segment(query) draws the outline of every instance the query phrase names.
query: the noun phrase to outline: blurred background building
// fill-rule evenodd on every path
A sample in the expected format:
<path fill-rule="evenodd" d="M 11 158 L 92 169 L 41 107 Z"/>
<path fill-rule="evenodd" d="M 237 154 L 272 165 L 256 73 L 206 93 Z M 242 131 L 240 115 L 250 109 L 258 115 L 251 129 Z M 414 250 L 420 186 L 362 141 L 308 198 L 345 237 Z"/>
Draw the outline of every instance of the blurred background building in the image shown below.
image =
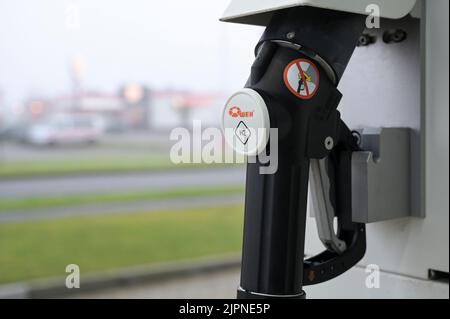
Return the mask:
<path fill-rule="evenodd" d="M 84 294 L 90 280 L 95 280 L 113 272 L 115 278 L 153 272 L 162 263 L 165 269 L 180 268 L 172 277 L 179 289 L 168 288 L 164 293 L 157 289 L 143 292 L 140 297 L 189 297 L 191 289 L 201 292 L 201 287 L 208 288 L 204 277 L 191 282 L 183 269 L 210 262 L 219 256 L 217 267 L 236 279 L 241 236 L 244 171 L 242 166 L 196 164 L 174 165 L 168 156 L 174 142 L 169 140 L 171 129 L 178 127 L 192 129 L 192 120 L 201 120 L 203 127 L 218 127 L 220 110 L 228 94 L 245 83 L 253 57 L 253 47 L 262 32 L 261 28 L 239 27 L 239 37 L 235 36 L 236 26 L 221 24 L 218 20 L 228 1 L 194 1 L 173 3 L 141 0 L 130 2 L 115 0 L 12 1 L 0 0 L 0 298 L 11 296 L 37 296 L 28 288 L 36 281 L 52 286 L 52 278 L 67 277 L 66 266 L 73 263 L 80 267 L 82 281 L 80 293 Z M 107 290 L 113 290 L 118 297 L 133 297 L 132 288 L 121 286 L 123 282 L 113 280 Z M 217 296 L 234 295 L 234 281 L 218 276 L 217 281 L 225 284 Z M 58 297 L 70 291 L 57 279 Z M 186 288 L 185 292 L 177 295 L 181 286 Z"/>

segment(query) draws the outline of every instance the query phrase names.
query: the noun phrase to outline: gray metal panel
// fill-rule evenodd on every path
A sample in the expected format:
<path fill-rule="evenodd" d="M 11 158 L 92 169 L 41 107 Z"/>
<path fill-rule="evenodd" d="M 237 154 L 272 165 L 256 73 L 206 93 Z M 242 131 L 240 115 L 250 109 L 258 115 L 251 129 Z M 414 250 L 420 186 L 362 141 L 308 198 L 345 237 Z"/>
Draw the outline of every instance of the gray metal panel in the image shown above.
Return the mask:
<path fill-rule="evenodd" d="M 403 128 L 385 128 L 362 134 L 362 148 L 367 151 L 354 153 L 352 160 L 352 203 L 353 221 L 363 223 L 370 223 L 411 216 L 410 179 L 410 130 Z"/>
<path fill-rule="evenodd" d="M 434 250 L 433 257 L 428 261 L 431 268 L 449 272 L 449 0 L 426 0 L 426 46 L 424 84 L 425 94 L 423 115 L 424 143 L 424 149 L 425 201 L 424 206 L 427 217 L 420 235 L 416 239 L 416 244 L 420 240 L 426 240 L 427 247 L 424 248 Z"/>

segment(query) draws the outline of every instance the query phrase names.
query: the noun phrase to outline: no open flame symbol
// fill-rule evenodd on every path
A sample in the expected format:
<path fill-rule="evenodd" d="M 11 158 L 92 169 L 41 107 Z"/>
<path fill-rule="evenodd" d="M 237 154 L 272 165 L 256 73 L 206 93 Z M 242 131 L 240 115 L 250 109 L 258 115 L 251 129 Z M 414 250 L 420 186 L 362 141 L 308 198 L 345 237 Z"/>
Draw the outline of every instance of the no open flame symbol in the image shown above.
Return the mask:
<path fill-rule="evenodd" d="M 319 78 L 320 76 L 317 68 L 311 61 L 304 59 L 296 59 L 288 64 L 285 69 L 284 74 L 284 80 L 285 84 L 290 91 L 295 95 L 301 99 L 311 99 L 315 94 L 319 86 Z"/>

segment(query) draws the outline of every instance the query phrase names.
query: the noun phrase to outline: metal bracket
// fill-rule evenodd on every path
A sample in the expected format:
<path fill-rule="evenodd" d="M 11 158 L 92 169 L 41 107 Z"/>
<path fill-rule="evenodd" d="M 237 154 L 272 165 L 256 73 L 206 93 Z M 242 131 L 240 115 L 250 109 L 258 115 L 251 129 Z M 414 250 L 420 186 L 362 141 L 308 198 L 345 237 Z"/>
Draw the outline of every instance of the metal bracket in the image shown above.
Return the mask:
<path fill-rule="evenodd" d="M 367 129 L 358 130 L 361 135 L 360 147 L 365 151 L 352 153 L 352 221 L 365 224 L 407 217 L 425 217 L 414 214 L 415 210 L 412 209 L 411 184 L 411 128 L 387 128 Z M 335 213 L 329 197 L 329 179 L 326 169 L 326 160 L 311 160 L 311 166 L 310 181 L 312 209 L 310 213 L 316 220 L 319 236 L 326 247 L 336 252 L 342 252 L 346 246 L 340 246 L 340 242 L 335 233 L 333 224 Z"/>
<path fill-rule="evenodd" d="M 352 156 L 352 221 L 360 223 L 371 223 L 412 216 L 411 193 L 411 130 L 407 128 L 384 128 L 382 129 L 365 129 L 360 131 L 362 152 L 354 152 Z"/>

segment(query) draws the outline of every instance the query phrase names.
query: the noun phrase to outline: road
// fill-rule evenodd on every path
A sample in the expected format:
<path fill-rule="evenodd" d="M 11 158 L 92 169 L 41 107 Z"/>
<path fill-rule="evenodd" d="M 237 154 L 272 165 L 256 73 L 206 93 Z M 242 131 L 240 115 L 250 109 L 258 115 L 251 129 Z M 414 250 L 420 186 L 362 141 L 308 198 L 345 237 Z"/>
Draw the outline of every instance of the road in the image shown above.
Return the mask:
<path fill-rule="evenodd" d="M 130 153 L 137 155 L 141 154 L 162 153 L 168 154 L 172 145 L 169 141 L 169 132 L 129 132 L 122 134 L 104 135 L 98 143 L 93 145 L 63 145 L 50 147 L 42 146 L 32 146 L 10 141 L 0 140 L 0 162 L 23 161 L 35 160 L 39 161 L 52 160 L 60 160 L 76 158 L 83 158 L 99 156 L 118 156 Z"/>
<path fill-rule="evenodd" d="M 169 190 L 174 188 L 195 187 L 223 186 L 244 185 L 245 181 L 245 168 L 222 168 L 220 169 L 200 169 L 178 170 L 151 172 L 141 172 L 125 173 L 106 175 L 90 175 L 51 177 L 27 178 L 0 180 L 0 198 L 19 198 L 47 196 L 56 196 L 74 194 L 85 194 L 115 192 L 149 191 L 156 190 Z"/>

